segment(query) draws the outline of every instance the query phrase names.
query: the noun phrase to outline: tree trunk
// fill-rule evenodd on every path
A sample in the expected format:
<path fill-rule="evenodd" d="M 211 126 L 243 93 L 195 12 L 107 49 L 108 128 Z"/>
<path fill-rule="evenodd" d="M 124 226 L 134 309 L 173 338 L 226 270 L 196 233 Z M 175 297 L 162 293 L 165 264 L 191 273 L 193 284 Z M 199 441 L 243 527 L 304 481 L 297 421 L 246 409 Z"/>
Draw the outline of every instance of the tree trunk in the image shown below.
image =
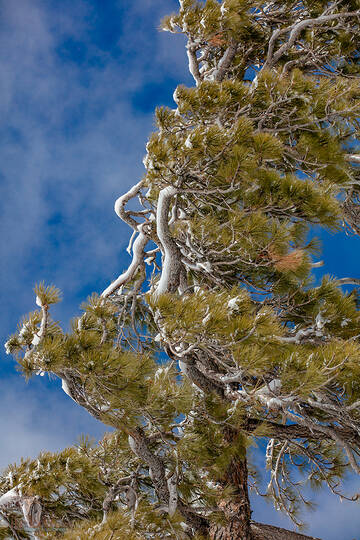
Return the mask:
<path fill-rule="evenodd" d="M 226 521 L 226 525 L 212 524 L 210 527 L 209 536 L 211 540 L 253 540 L 251 525 L 251 511 L 248 490 L 248 474 L 246 458 L 235 457 L 231 461 L 221 483 L 225 486 L 231 486 L 234 490 L 230 500 L 224 500 L 220 502 L 219 508 L 224 514 Z M 224 434 L 225 442 L 232 442 L 238 435 L 236 432 L 227 428 Z"/>
<path fill-rule="evenodd" d="M 320 539 L 308 536 L 298 533 L 274 526 L 254 522 L 251 524 L 251 528 L 253 536 L 253 540 L 320 540 Z"/>

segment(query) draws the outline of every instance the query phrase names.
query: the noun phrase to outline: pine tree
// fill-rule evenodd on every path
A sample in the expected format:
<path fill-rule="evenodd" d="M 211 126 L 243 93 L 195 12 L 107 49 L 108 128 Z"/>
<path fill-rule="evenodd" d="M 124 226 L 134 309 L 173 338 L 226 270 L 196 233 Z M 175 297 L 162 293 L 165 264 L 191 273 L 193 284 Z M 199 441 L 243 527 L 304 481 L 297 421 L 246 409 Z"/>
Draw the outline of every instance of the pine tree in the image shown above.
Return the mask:
<path fill-rule="evenodd" d="M 261 484 L 251 456 L 262 449 L 268 484 L 264 495 L 299 525 L 299 511 L 312 503 L 304 496 L 304 487 L 325 487 L 341 497 L 358 498 L 341 492 L 341 481 L 348 472 L 360 474 L 360 383 L 359 302 L 356 287 L 347 293 L 343 285 L 359 285 L 360 279 L 324 276 L 318 284 L 312 276 L 320 246 L 313 236 L 313 228 L 360 233 L 359 172 L 360 155 L 355 153 L 359 131 L 359 0 L 261 2 L 242 0 L 180 0 L 180 11 L 163 19 L 162 29 L 184 35 L 194 87 L 178 86 L 174 94 L 177 109 L 156 109 L 157 130 L 147 143 L 146 176 L 115 202 L 115 213 L 132 228 L 130 265 L 100 296 L 92 295 L 67 334 L 50 318 L 50 305 L 60 300 L 57 289 L 40 284 L 35 290 L 39 309 L 25 317 L 5 348 L 15 356 L 25 377 L 44 372 L 61 377 L 63 390 L 90 414 L 116 430 L 94 447 L 86 440 L 57 454 L 42 453 L 37 460 L 10 466 L 0 479 L 0 507 L 6 523 L 1 534 L 23 539 L 35 529 L 38 538 L 208 538 L 215 540 L 306 537 L 252 522 L 248 488 L 261 492 Z M 127 203 L 136 197 L 143 209 L 127 210 Z"/>

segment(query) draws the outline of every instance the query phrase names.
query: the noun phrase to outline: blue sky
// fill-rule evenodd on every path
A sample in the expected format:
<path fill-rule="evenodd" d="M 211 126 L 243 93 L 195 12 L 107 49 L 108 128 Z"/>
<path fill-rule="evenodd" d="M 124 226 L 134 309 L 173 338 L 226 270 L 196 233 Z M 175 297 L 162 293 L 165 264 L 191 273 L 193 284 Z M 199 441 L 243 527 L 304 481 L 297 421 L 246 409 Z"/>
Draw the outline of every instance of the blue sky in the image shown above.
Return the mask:
<path fill-rule="evenodd" d="M 0 168 L 1 292 L 1 342 L 14 330 L 22 314 L 34 309 L 33 285 L 37 282 L 53 283 L 63 290 L 64 300 L 53 312 L 66 328 L 70 318 L 78 313 L 78 305 L 93 291 L 101 291 L 127 264 L 128 256 L 125 251 L 130 231 L 118 219 L 113 211 L 114 200 L 142 176 L 146 140 L 153 127 L 153 112 L 156 105 L 174 106 L 172 95 L 177 83 L 191 84 L 182 38 L 157 31 L 162 16 L 177 9 L 176 0 L 18 0 L 0 0 Z M 105 429 L 63 393 L 58 382 L 38 377 L 27 383 L 16 373 L 13 362 L 2 347 L 0 369 L 0 468 L 25 456 L 35 456 L 41 449 L 56 450 L 75 442 L 79 434 L 85 432 L 99 438 Z M 327 540 L 360 538 L 360 518 L 357 504 L 343 504 L 323 492 L 317 498 L 319 505 L 317 513 L 307 517 L 309 533 Z M 342 276 L 358 276 L 358 239 L 337 235 L 323 235 L 325 267 L 320 271 Z M 261 501 L 254 501 L 254 519 L 289 526 L 288 522 Z M 354 489 L 359 482 L 351 480 Z"/>

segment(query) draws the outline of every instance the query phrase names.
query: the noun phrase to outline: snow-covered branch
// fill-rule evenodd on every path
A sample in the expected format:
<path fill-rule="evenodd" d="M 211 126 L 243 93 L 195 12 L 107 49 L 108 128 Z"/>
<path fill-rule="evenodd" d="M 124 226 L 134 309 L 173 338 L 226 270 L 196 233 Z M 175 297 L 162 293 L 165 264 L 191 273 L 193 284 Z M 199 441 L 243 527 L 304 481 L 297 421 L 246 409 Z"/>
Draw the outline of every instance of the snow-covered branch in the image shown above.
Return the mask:
<path fill-rule="evenodd" d="M 349 162 L 354 163 L 360 163 L 360 154 L 345 154 L 344 159 Z"/>
<path fill-rule="evenodd" d="M 336 283 L 339 285 L 360 285 L 360 280 L 359 278 L 355 278 L 347 277 L 348 278 L 343 278 L 336 280 Z"/>
<path fill-rule="evenodd" d="M 181 253 L 175 242 L 171 236 L 168 223 L 169 217 L 169 211 L 171 200 L 177 192 L 176 188 L 172 186 L 168 186 L 160 191 L 158 199 L 156 220 L 157 230 L 157 234 L 162 246 L 163 254 L 162 272 L 156 291 L 157 295 L 169 292 L 174 292 L 180 284 L 180 274 L 182 266 L 181 259 Z"/>
<path fill-rule="evenodd" d="M 189 70 L 195 81 L 197 86 L 199 85 L 201 81 L 201 77 L 199 69 L 199 65 L 198 60 L 196 56 L 196 51 L 198 47 L 197 45 L 193 43 L 193 41 L 189 38 L 186 48 L 189 64 Z"/>
<path fill-rule="evenodd" d="M 132 249 L 133 253 L 133 257 L 131 263 L 125 272 L 124 272 L 112 283 L 103 291 L 101 296 L 105 298 L 111 295 L 123 285 L 129 281 L 135 276 L 136 272 L 144 263 L 145 254 L 144 250 L 146 245 L 149 240 L 149 236 L 143 231 L 144 227 L 147 224 L 143 224 L 138 227 L 139 229 L 138 235 L 135 241 L 134 241 Z"/>
<path fill-rule="evenodd" d="M 136 184 L 132 187 L 124 194 L 117 199 L 114 206 L 115 213 L 117 214 L 119 218 L 136 230 L 137 230 L 139 224 L 131 217 L 130 212 L 125 211 L 125 206 L 129 200 L 135 197 L 140 191 L 145 181 L 142 180 Z"/>
<path fill-rule="evenodd" d="M 13 488 L 4 494 L 0 497 L 0 507 L 6 506 L 20 501 L 21 493 L 18 486 Z"/>
<path fill-rule="evenodd" d="M 32 342 L 32 344 L 35 348 L 38 345 L 45 336 L 46 331 L 48 324 L 48 305 L 43 303 L 37 295 L 36 299 L 36 303 L 40 308 L 41 306 L 42 313 L 42 317 L 41 322 L 40 329 L 38 333 L 34 335 Z"/>

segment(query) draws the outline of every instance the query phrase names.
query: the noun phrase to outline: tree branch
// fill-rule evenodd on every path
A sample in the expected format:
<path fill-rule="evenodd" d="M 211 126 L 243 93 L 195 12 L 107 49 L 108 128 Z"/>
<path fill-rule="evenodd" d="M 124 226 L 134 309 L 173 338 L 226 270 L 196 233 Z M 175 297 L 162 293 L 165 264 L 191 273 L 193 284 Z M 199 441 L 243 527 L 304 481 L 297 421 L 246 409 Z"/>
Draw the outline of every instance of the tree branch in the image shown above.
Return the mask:
<path fill-rule="evenodd" d="M 195 81 L 197 87 L 201 82 L 201 75 L 199 69 L 199 65 L 198 60 L 196 56 L 196 52 L 197 48 L 190 38 L 189 39 L 186 48 L 189 64 L 189 70 Z"/>
<path fill-rule="evenodd" d="M 144 251 L 146 245 L 149 240 L 149 236 L 143 232 L 143 229 L 146 224 L 138 225 L 139 232 L 137 237 L 133 244 L 133 258 L 131 263 L 127 270 L 124 272 L 112 283 L 102 292 L 101 296 L 105 298 L 112 294 L 123 285 L 132 279 L 139 267 L 143 264 L 145 255 Z"/>
<path fill-rule="evenodd" d="M 360 279 L 358 278 L 343 278 L 336 280 L 336 282 L 339 285 L 360 285 Z"/>
<path fill-rule="evenodd" d="M 132 217 L 131 219 L 130 213 L 125 211 L 125 206 L 128 201 L 136 196 L 139 192 L 144 184 L 144 180 L 141 180 L 115 201 L 114 208 L 115 212 L 118 216 L 123 221 L 129 225 L 134 229 L 137 230 L 139 225 Z"/>
<path fill-rule="evenodd" d="M 172 238 L 169 230 L 168 219 L 170 205 L 172 197 L 178 192 L 174 186 L 168 186 L 160 191 L 158 199 L 156 221 L 158 238 L 160 240 L 163 252 L 163 260 L 161 276 L 157 286 L 156 293 L 158 295 L 168 292 L 174 292 L 180 284 L 180 273 L 182 268 L 181 257 L 181 253 L 175 242 Z"/>
<path fill-rule="evenodd" d="M 230 44 L 220 61 L 219 60 L 218 66 L 212 76 L 213 80 L 219 81 L 223 80 L 229 67 L 230 67 L 231 63 L 235 56 L 237 49 L 237 45 L 236 41 L 232 39 Z"/>
<path fill-rule="evenodd" d="M 310 19 L 305 19 L 296 23 L 284 29 L 278 30 L 275 31 L 269 43 L 268 55 L 263 67 L 268 69 L 272 68 L 287 51 L 292 47 L 302 31 L 306 28 L 310 28 L 316 26 L 321 25 L 328 22 L 335 21 L 341 18 L 358 17 L 360 16 L 360 11 L 355 11 L 353 12 L 343 12 L 327 15 L 322 15 L 316 18 Z M 289 39 L 279 48 L 277 52 L 273 52 L 276 39 L 282 34 L 287 32 L 290 32 Z"/>
<path fill-rule="evenodd" d="M 360 163 L 360 154 L 346 154 L 344 157 L 345 160 L 349 162 L 356 163 Z"/>

